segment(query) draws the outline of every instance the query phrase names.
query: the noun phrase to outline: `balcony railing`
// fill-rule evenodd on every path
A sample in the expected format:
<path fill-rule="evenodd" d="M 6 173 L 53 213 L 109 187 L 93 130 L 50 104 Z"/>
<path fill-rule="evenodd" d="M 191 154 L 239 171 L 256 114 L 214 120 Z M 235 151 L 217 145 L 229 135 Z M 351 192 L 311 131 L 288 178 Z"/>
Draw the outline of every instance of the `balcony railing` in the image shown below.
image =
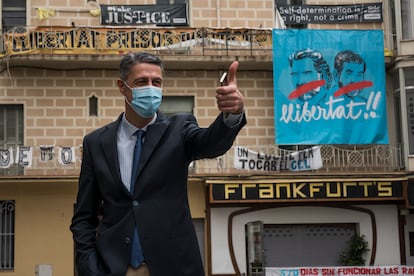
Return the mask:
<path fill-rule="evenodd" d="M 351 173 L 355 172 L 359 173 L 380 172 L 396 172 L 404 169 L 401 153 L 401 149 L 399 145 L 321 145 L 320 148 L 323 167 L 317 170 L 307 172 L 311 174 L 326 173 Z M 252 174 L 259 175 L 283 173 L 290 173 L 289 171 L 270 172 L 268 173 L 262 171 L 246 170 L 238 170 L 234 169 L 234 153 L 230 151 L 224 155 L 214 159 L 208 159 L 196 161 L 190 168 L 191 173 L 195 175 L 212 174 Z M 292 146 L 289 150 L 278 147 L 275 145 L 267 146 L 253 146 L 248 148 L 253 151 L 275 156 L 286 156 L 303 149 L 303 146 Z M 302 171 L 296 171 L 291 173 L 303 173 Z"/>
<path fill-rule="evenodd" d="M 356 172 L 360 173 L 391 172 L 397 172 L 403 170 L 403 163 L 401 157 L 401 150 L 399 146 L 391 145 L 320 145 L 323 166 L 320 169 L 306 172 L 310 174 L 333 173 L 341 172 L 346 173 L 351 173 Z M 81 162 L 81 147 L 67 147 L 63 150 L 59 147 L 54 148 L 50 147 L 41 149 L 40 147 L 31 147 L 31 154 L 28 153 L 29 148 L 25 147 L 26 152 L 23 152 L 19 158 L 13 158 L 17 155 L 18 147 L 0 147 L 0 176 L 75 176 L 79 174 Z M 235 169 L 233 164 L 234 158 L 234 150 L 230 150 L 224 155 L 214 159 L 199 160 L 192 163 L 189 168 L 191 176 L 207 175 L 216 176 L 231 175 L 235 174 L 239 175 L 248 174 L 262 175 L 282 173 L 291 173 L 288 171 L 274 172 L 252 171 Z M 263 146 L 245 146 L 251 150 L 277 156 L 285 156 L 303 148 L 298 146 L 289 150 L 280 148 L 275 145 Z M 28 156 L 33 156 L 29 160 Z"/>
<path fill-rule="evenodd" d="M 205 56 L 226 56 L 230 55 L 247 56 L 272 56 L 272 31 L 268 29 L 232 28 L 233 29 L 201 28 L 112 28 L 99 27 L 95 28 L 89 27 L 48 27 L 16 27 L 1 34 L 0 51 L 1 56 L 9 56 L 27 54 L 51 54 L 55 55 L 82 54 L 117 54 L 133 50 L 152 51 L 168 55 L 175 55 L 179 54 Z"/>

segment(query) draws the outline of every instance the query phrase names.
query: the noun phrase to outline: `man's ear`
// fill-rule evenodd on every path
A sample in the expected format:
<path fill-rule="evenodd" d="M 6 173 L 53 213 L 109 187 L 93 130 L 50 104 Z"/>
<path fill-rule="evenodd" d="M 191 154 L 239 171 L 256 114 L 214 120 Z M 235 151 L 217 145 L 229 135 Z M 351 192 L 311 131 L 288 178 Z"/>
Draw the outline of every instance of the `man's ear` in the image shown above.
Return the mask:
<path fill-rule="evenodd" d="M 121 79 L 118 79 L 117 82 L 118 87 L 120 92 L 121 92 L 122 95 L 126 96 L 127 88 L 124 83 Z"/>

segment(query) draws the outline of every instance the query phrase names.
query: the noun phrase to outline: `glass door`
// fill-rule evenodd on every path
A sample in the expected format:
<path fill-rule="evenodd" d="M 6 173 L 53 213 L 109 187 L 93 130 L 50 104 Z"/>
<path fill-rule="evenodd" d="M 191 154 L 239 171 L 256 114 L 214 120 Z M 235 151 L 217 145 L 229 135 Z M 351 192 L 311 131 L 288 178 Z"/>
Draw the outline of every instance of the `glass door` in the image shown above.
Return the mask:
<path fill-rule="evenodd" d="M 250 222 L 245 225 L 246 240 L 247 256 L 247 266 L 248 276 L 264 276 L 264 258 L 263 235 L 263 222 L 259 221 L 253 221 L 255 222 Z"/>

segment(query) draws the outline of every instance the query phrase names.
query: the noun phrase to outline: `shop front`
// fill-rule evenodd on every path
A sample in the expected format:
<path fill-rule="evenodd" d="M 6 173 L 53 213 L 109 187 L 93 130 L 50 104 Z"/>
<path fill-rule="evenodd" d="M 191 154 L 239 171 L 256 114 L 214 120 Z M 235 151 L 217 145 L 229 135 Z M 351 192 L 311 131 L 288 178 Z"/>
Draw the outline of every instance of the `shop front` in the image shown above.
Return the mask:
<path fill-rule="evenodd" d="M 387 175 L 378 174 L 376 177 L 326 176 L 318 178 L 298 178 L 298 175 L 280 178 L 249 177 L 238 180 L 231 179 L 216 179 L 206 180 L 208 195 L 207 217 L 210 261 L 210 275 L 271 275 L 272 269 L 308 267 L 338 267 L 349 264 L 344 256 L 349 248 L 351 240 L 357 237 L 367 244 L 367 249 L 363 256 L 364 264 L 371 266 L 403 265 L 405 257 L 402 212 L 406 207 L 407 178 L 403 174 Z M 314 275 L 310 269 L 309 273 L 292 275 Z"/>

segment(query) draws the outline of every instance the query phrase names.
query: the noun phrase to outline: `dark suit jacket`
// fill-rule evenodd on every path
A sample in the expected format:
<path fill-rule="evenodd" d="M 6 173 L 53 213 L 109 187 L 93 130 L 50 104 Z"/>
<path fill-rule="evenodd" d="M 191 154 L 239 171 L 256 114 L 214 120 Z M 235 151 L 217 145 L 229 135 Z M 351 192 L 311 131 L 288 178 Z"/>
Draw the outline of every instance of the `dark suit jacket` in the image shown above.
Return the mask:
<path fill-rule="evenodd" d="M 117 131 L 122 115 L 115 121 L 85 136 L 83 143 L 83 153 L 76 207 L 70 228 L 73 233 L 76 251 L 76 262 L 79 276 L 106 275 L 125 276 L 129 263 L 132 237 L 136 221 L 144 254 L 151 276 L 200 276 L 204 275 L 201 257 L 188 203 L 187 192 L 187 182 L 188 166 L 191 161 L 203 158 L 213 158 L 225 153 L 231 147 L 236 136 L 246 122 L 245 117 L 237 127 L 230 128 L 224 124 L 222 114 L 207 128 L 200 128 L 192 114 L 182 114 L 168 117 L 159 112 L 156 122 L 148 127 L 141 157 L 135 190 L 132 195 L 123 184 L 121 179 L 117 151 Z M 101 214 L 101 221 L 97 218 Z"/>

